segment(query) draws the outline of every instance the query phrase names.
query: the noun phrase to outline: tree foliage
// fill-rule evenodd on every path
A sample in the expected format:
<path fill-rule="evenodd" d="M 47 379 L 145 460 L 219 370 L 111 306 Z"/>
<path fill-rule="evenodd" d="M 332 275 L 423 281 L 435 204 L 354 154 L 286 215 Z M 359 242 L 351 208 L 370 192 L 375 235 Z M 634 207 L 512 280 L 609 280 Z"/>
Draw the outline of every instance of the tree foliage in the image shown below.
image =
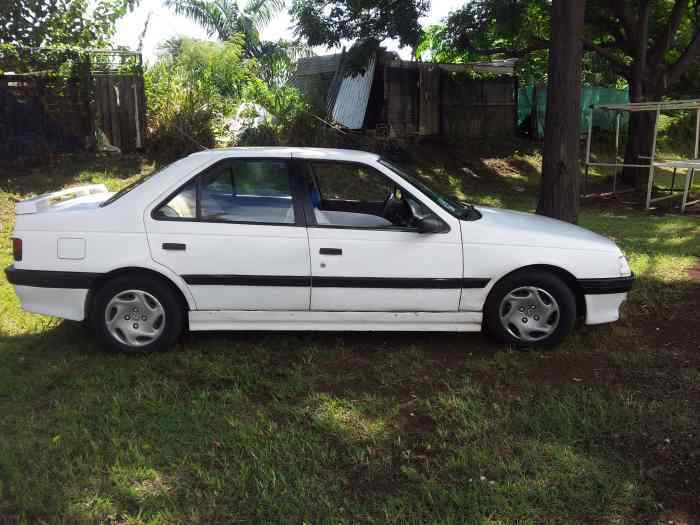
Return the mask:
<path fill-rule="evenodd" d="M 683 76 L 697 63 L 700 56 L 700 0 L 589 0 L 586 7 L 583 45 L 588 52 L 585 71 L 592 71 L 595 75 L 590 79 L 599 84 L 613 84 L 621 79 L 629 86 L 631 100 L 637 102 L 661 99 L 669 93 Z M 536 56 L 549 46 L 551 11 L 546 0 L 472 0 L 448 18 L 446 31 L 447 39 L 456 49 L 472 56 L 506 56 L 527 57 Z M 632 116 L 625 157 L 627 163 L 635 164 L 650 153 L 652 119 L 647 114 L 637 113 Z M 625 178 L 641 187 L 644 183 L 645 171 L 625 169 Z"/>
<path fill-rule="evenodd" d="M 97 47 L 106 46 L 114 33 L 116 21 L 138 2 L 135 0 L 4 0 L 0 12 L 0 44 L 12 44 L 16 46 L 31 47 L 65 46 L 88 47 Z"/>
<path fill-rule="evenodd" d="M 260 33 L 263 27 L 269 23 L 275 13 L 283 9 L 285 4 L 284 0 L 252 0 L 243 6 L 236 0 L 166 0 L 165 4 L 173 9 L 176 13 L 187 17 L 202 26 L 207 32 L 210 37 L 215 37 L 222 41 L 228 41 L 236 35 L 243 35 L 243 51 L 246 56 L 260 58 L 270 51 L 269 44 L 261 42 Z"/>
<path fill-rule="evenodd" d="M 287 85 L 270 84 L 261 77 L 263 68 L 258 60 L 245 54 L 245 35 L 235 34 L 225 42 L 202 41 L 186 38 L 171 39 L 163 43 L 158 61 L 145 72 L 151 149 L 158 156 L 171 158 L 186 152 L 221 145 L 230 145 L 236 138 L 230 132 L 227 125 L 238 115 L 240 106 L 248 106 L 251 122 L 257 115 L 253 107 L 262 107 L 272 118 L 264 127 L 272 136 L 276 136 L 293 124 L 306 107 L 297 90 Z"/>
<path fill-rule="evenodd" d="M 166 52 L 161 55 L 157 63 L 146 71 L 145 82 L 148 105 L 150 148 L 158 155 L 168 157 L 214 146 L 224 124 L 224 117 L 232 113 L 240 101 L 248 83 L 254 78 L 253 62 L 243 56 L 243 37 L 235 37 L 225 43 L 205 42 L 185 38 L 169 41 Z"/>
<path fill-rule="evenodd" d="M 687 71 L 700 54 L 700 2 L 696 0 L 589 0 L 586 10 L 584 45 L 589 54 L 583 69 L 597 75 L 598 83 L 614 83 L 616 78 L 624 78 L 632 89 L 641 88 L 640 97 L 658 99 Z M 485 57 L 523 57 L 526 61 L 549 47 L 551 9 L 548 0 L 472 0 L 449 16 L 441 35 L 440 44 L 473 60 Z"/>
<path fill-rule="evenodd" d="M 166 0 L 165 4 L 179 14 L 187 17 L 200 25 L 208 32 L 209 36 L 225 42 L 234 38 L 242 38 L 243 54 L 246 58 L 255 58 L 261 66 L 260 75 L 268 84 L 280 87 L 289 81 L 297 58 L 309 54 L 309 48 L 299 41 L 291 42 L 283 40 L 273 41 L 262 40 L 260 34 L 263 28 L 269 23 L 276 13 L 284 9 L 285 0 L 250 0 L 242 6 L 238 0 Z"/>
<path fill-rule="evenodd" d="M 297 36 L 307 41 L 310 46 L 323 46 L 334 47 L 342 45 L 346 40 L 355 42 L 351 50 L 350 64 L 364 65 L 370 52 L 386 39 L 397 39 L 401 47 L 408 46 L 415 49 L 420 42 L 421 28 L 418 19 L 427 13 L 430 4 L 429 0 L 335 0 L 330 2 L 323 0 L 293 0 L 290 12 L 295 22 Z"/>

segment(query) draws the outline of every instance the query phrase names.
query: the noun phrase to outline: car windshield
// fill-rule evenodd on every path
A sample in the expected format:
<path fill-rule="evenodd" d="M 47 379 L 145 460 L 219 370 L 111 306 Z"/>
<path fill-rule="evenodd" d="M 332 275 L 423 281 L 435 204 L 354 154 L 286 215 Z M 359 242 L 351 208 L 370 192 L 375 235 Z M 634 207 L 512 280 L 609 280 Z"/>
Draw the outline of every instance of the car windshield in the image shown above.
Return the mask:
<path fill-rule="evenodd" d="M 126 186 L 106 200 L 100 204 L 100 208 L 111 204 L 119 199 L 134 189 L 142 184 L 155 175 L 163 171 L 173 165 L 175 163 L 171 163 L 156 171 L 150 174 L 142 176 Z"/>
<path fill-rule="evenodd" d="M 417 171 L 414 167 L 403 164 L 399 166 L 397 163 L 388 161 L 380 158 L 379 162 L 398 174 L 418 189 L 434 202 L 449 213 L 457 218 L 473 220 L 481 216 L 471 204 L 462 203 L 451 197 L 443 195 L 434 189 L 428 186 L 419 179 L 417 175 Z"/>

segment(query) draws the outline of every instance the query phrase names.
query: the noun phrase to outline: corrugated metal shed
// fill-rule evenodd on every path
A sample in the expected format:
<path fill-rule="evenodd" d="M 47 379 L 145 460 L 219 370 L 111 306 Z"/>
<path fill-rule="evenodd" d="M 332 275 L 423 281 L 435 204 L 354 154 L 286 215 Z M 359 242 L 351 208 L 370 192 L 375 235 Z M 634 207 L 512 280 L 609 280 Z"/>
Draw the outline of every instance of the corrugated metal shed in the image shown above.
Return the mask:
<path fill-rule="evenodd" d="M 513 75 L 516 63 L 514 59 L 462 64 L 445 64 L 404 61 L 392 53 L 380 52 L 371 59 L 363 75 L 349 76 L 345 53 L 304 59 L 300 60 L 296 77 L 298 88 L 319 108 L 324 108 L 334 122 L 350 130 L 378 130 L 391 136 L 406 137 L 416 135 L 458 138 L 504 135 L 511 134 L 515 128 L 515 92 L 517 80 Z M 460 73 L 470 71 L 495 73 L 499 78 L 473 79 Z"/>
<path fill-rule="evenodd" d="M 333 54 L 324 56 L 304 57 L 300 58 L 297 62 L 296 76 L 312 75 L 326 73 L 333 74 L 336 70 L 343 54 Z"/>
<path fill-rule="evenodd" d="M 515 68 L 517 64 L 517 59 L 513 58 L 508 59 L 477 62 L 472 62 L 464 64 L 439 64 L 439 67 L 447 71 L 454 71 L 471 70 L 478 73 L 488 73 L 500 75 L 511 76 L 515 75 Z"/>
<path fill-rule="evenodd" d="M 450 72 L 473 71 L 479 73 L 490 73 L 511 76 L 515 74 L 515 68 L 518 59 L 512 58 L 499 60 L 474 62 L 455 64 L 434 64 L 443 69 Z M 333 74 L 337 69 L 343 55 L 337 54 L 309 57 L 300 58 L 297 63 L 296 76 L 302 76 L 324 74 Z M 397 58 L 393 60 L 385 60 L 388 67 L 409 67 L 417 68 L 426 63 L 411 61 L 405 61 Z"/>
<path fill-rule="evenodd" d="M 426 66 L 434 66 L 448 72 L 453 72 L 457 73 L 461 72 L 472 71 L 478 73 L 488 73 L 506 76 L 513 76 L 515 73 L 515 67 L 517 64 L 517 59 L 510 59 L 498 60 L 487 62 L 475 62 L 452 64 L 408 61 L 397 59 L 386 62 L 386 66 L 392 68 L 400 68 L 419 69 Z"/>
<path fill-rule="evenodd" d="M 363 75 L 351 76 L 345 77 L 341 82 L 335 102 L 332 113 L 333 120 L 349 129 L 362 129 L 365 117 L 373 82 L 376 64 L 376 57 L 372 57 Z"/>

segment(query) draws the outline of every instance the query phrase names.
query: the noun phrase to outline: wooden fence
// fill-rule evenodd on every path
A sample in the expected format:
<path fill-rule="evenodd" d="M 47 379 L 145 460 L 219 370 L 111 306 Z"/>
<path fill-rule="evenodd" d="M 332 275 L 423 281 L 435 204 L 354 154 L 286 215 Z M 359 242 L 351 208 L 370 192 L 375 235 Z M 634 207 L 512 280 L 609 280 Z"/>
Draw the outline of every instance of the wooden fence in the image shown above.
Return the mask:
<path fill-rule="evenodd" d="M 441 78 L 441 130 L 446 137 L 457 139 L 492 137 L 496 136 L 513 135 L 517 125 L 517 80 L 512 77 L 485 79 L 475 79 L 444 72 Z"/>
<path fill-rule="evenodd" d="M 143 78 L 139 75 L 100 75 L 94 77 L 94 106 L 95 126 L 104 133 L 110 144 L 117 147 L 124 153 L 135 152 L 143 147 L 145 136 L 146 108 Z"/>
<path fill-rule="evenodd" d="M 81 151 L 87 147 L 92 133 L 87 87 L 77 80 L 65 79 L 41 75 L 0 75 L 0 160 L 13 161 L 22 158 L 44 159 L 52 153 L 69 153 Z"/>
<path fill-rule="evenodd" d="M 53 154 L 74 153 L 93 149 L 107 142 L 124 153 L 134 152 L 145 146 L 146 104 L 140 53 L 120 50 L 95 50 L 79 51 L 48 48 L 16 48 L 19 60 L 15 67 L 24 72 L 0 74 L 0 161 L 12 163 L 40 163 Z M 70 63 L 70 68 L 61 68 Z"/>
<path fill-rule="evenodd" d="M 514 135 L 517 123 L 517 79 L 509 76 L 484 79 L 475 79 L 464 73 L 451 71 L 437 64 L 396 61 L 388 64 L 384 71 L 383 93 L 384 97 L 384 121 L 388 127 L 391 136 L 404 137 L 413 135 L 441 137 L 448 140 Z"/>

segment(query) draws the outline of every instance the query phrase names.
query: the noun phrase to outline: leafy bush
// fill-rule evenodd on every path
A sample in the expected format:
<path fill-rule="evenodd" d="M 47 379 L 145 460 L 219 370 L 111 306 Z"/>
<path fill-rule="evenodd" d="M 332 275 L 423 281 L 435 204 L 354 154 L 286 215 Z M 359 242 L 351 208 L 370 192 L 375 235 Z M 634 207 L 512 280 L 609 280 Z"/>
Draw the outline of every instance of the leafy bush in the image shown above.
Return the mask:
<path fill-rule="evenodd" d="M 297 89 L 288 86 L 272 87 L 259 80 L 250 84 L 246 95 L 247 99 L 266 109 L 270 116 L 267 122 L 255 128 L 248 128 L 238 138 L 235 144 L 245 146 L 272 146 L 276 145 L 297 146 L 304 146 L 317 145 L 317 134 L 318 122 L 311 114 L 310 109 Z"/>
<path fill-rule="evenodd" d="M 240 38 L 222 44 L 188 39 L 178 39 L 167 43 L 166 51 L 155 65 L 146 71 L 145 80 L 147 94 L 150 138 L 148 147 L 155 155 L 168 158 L 181 156 L 200 149 L 213 147 L 225 142 L 225 118 L 233 112 L 241 101 L 249 85 L 256 80 L 254 72 L 255 62 L 242 57 L 243 46 Z"/>
<path fill-rule="evenodd" d="M 693 156 L 695 145 L 696 121 L 696 115 L 695 111 L 678 111 L 666 115 L 662 115 L 659 125 L 659 133 L 658 142 L 661 149 L 684 157 Z"/>
<path fill-rule="evenodd" d="M 267 146 L 280 145 L 312 145 L 317 143 L 319 122 L 310 115 L 307 105 L 298 90 L 288 85 L 290 63 L 278 58 L 274 78 L 270 80 L 270 64 L 245 57 L 243 37 L 237 37 L 225 43 L 199 41 L 185 38 L 171 39 L 162 46 L 163 53 L 157 63 L 146 71 L 145 75 L 149 114 L 150 149 L 153 154 L 165 158 L 174 158 L 205 148 L 218 146 L 249 145 Z M 264 111 L 256 112 L 261 107 Z"/>

